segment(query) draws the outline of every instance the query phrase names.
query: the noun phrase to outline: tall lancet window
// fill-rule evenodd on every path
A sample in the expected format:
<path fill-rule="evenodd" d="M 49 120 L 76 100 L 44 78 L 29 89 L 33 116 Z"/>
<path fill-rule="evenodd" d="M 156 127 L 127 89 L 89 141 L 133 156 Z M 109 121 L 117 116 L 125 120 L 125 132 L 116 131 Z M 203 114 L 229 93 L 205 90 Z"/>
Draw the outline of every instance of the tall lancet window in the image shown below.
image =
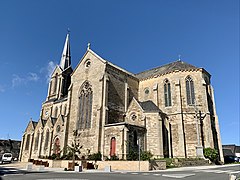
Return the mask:
<path fill-rule="evenodd" d="M 49 134 L 49 129 L 47 129 L 46 134 L 45 140 L 44 149 L 47 149 L 48 148 L 49 140 L 50 132 Z"/>
<path fill-rule="evenodd" d="M 167 78 L 164 82 L 164 95 L 165 103 L 165 107 L 168 107 L 172 105 L 171 100 L 171 87 L 170 83 L 168 79 Z"/>
<path fill-rule="evenodd" d="M 186 87 L 187 103 L 189 105 L 193 105 L 195 101 L 195 96 L 194 87 L 194 83 L 191 77 L 189 76 L 188 76 L 185 81 L 186 81 Z"/>
<path fill-rule="evenodd" d="M 91 124 L 92 108 L 92 97 L 93 95 L 90 83 L 87 81 L 85 81 L 81 87 L 80 89 L 79 98 L 78 114 L 77 129 L 83 130 L 81 129 L 87 129 L 91 128 Z"/>
<path fill-rule="evenodd" d="M 30 134 L 28 134 L 26 139 L 25 150 L 29 150 L 30 140 Z"/>
<path fill-rule="evenodd" d="M 58 81 L 58 74 L 56 74 L 54 78 L 54 93 L 57 93 Z"/>
<path fill-rule="evenodd" d="M 37 135 L 35 139 L 35 145 L 34 150 L 38 150 L 39 139 L 40 137 L 40 132 L 38 130 Z"/>

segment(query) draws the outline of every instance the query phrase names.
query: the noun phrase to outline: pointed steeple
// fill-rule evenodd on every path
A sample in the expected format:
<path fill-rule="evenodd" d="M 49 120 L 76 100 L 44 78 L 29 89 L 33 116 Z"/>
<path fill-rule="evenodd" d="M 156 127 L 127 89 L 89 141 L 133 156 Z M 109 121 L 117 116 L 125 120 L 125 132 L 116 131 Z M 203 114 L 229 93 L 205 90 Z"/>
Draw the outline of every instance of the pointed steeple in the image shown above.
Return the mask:
<path fill-rule="evenodd" d="M 66 37 L 66 38 L 63 50 L 61 59 L 60 64 L 60 68 L 61 66 L 62 70 L 64 70 L 70 66 L 71 66 L 71 60 L 70 49 L 69 36 L 69 32 Z"/>

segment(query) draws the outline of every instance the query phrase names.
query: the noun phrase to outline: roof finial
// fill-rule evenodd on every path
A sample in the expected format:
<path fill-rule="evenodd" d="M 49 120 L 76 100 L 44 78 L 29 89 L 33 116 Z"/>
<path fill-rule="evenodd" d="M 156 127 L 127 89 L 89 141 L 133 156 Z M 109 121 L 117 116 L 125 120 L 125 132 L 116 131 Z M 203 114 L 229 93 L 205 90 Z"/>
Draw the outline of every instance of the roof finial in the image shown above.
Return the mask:
<path fill-rule="evenodd" d="M 70 34 L 70 28 L 67 28 L 67 32 L 69 33 L 66 34 Z"/>
<path fill-rule="evenodd" d="M 181 61 L 181 55 L 179 53 L 178 57 L 178 61 Z"/>
<path fill-rule="evenodd" d="M 89 50 L 91 45 L 90 42 L 87 44 L 87 50 Z"/>

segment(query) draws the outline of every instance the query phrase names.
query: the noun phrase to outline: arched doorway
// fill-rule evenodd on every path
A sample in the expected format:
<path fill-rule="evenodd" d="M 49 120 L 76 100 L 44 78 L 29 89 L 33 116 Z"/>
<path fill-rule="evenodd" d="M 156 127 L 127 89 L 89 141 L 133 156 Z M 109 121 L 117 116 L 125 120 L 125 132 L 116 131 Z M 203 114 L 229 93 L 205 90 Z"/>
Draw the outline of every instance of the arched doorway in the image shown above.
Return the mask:
<path fill-rule="evenodd" d="M 116 154 L 116 138 L 114 137 L 111 138 L 110 151 L 110 156 L 115 156 Z"/>
<path fill-rule="evenodd" d="M 60 153 L 60 139 L 57 137 L 54 142 L 54 144 L 53 153 L 59 155 Z"/>

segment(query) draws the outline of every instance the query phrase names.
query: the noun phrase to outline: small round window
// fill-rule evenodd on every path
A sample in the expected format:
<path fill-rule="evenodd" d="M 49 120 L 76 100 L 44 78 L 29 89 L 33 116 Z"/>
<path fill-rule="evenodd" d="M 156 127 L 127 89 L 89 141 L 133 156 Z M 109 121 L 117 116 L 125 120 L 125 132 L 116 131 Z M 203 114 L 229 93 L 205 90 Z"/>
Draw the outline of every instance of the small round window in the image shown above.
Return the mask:
<path fill-rule="evenodd" d="M 149 88 L 145 88 L 144 92 L 145 94 L 149 94 Z"/>
<path fill-rule="evenodd" d="M 91 66 L 91 61 L 89 60 L 88 59 L 85 63 L 85 67 L 88 68 Z"/>
<path fill-rule="evenodd" d="M 137 118 L 137 116 L 134 112 L 131 116 L 131 118 L 134 122 Z"/>
<path fill-rule="evenodd" d="M 56 131 L 59 132 L 60 132 L 61 129 L 59 124 L 56 128 Z"/>

